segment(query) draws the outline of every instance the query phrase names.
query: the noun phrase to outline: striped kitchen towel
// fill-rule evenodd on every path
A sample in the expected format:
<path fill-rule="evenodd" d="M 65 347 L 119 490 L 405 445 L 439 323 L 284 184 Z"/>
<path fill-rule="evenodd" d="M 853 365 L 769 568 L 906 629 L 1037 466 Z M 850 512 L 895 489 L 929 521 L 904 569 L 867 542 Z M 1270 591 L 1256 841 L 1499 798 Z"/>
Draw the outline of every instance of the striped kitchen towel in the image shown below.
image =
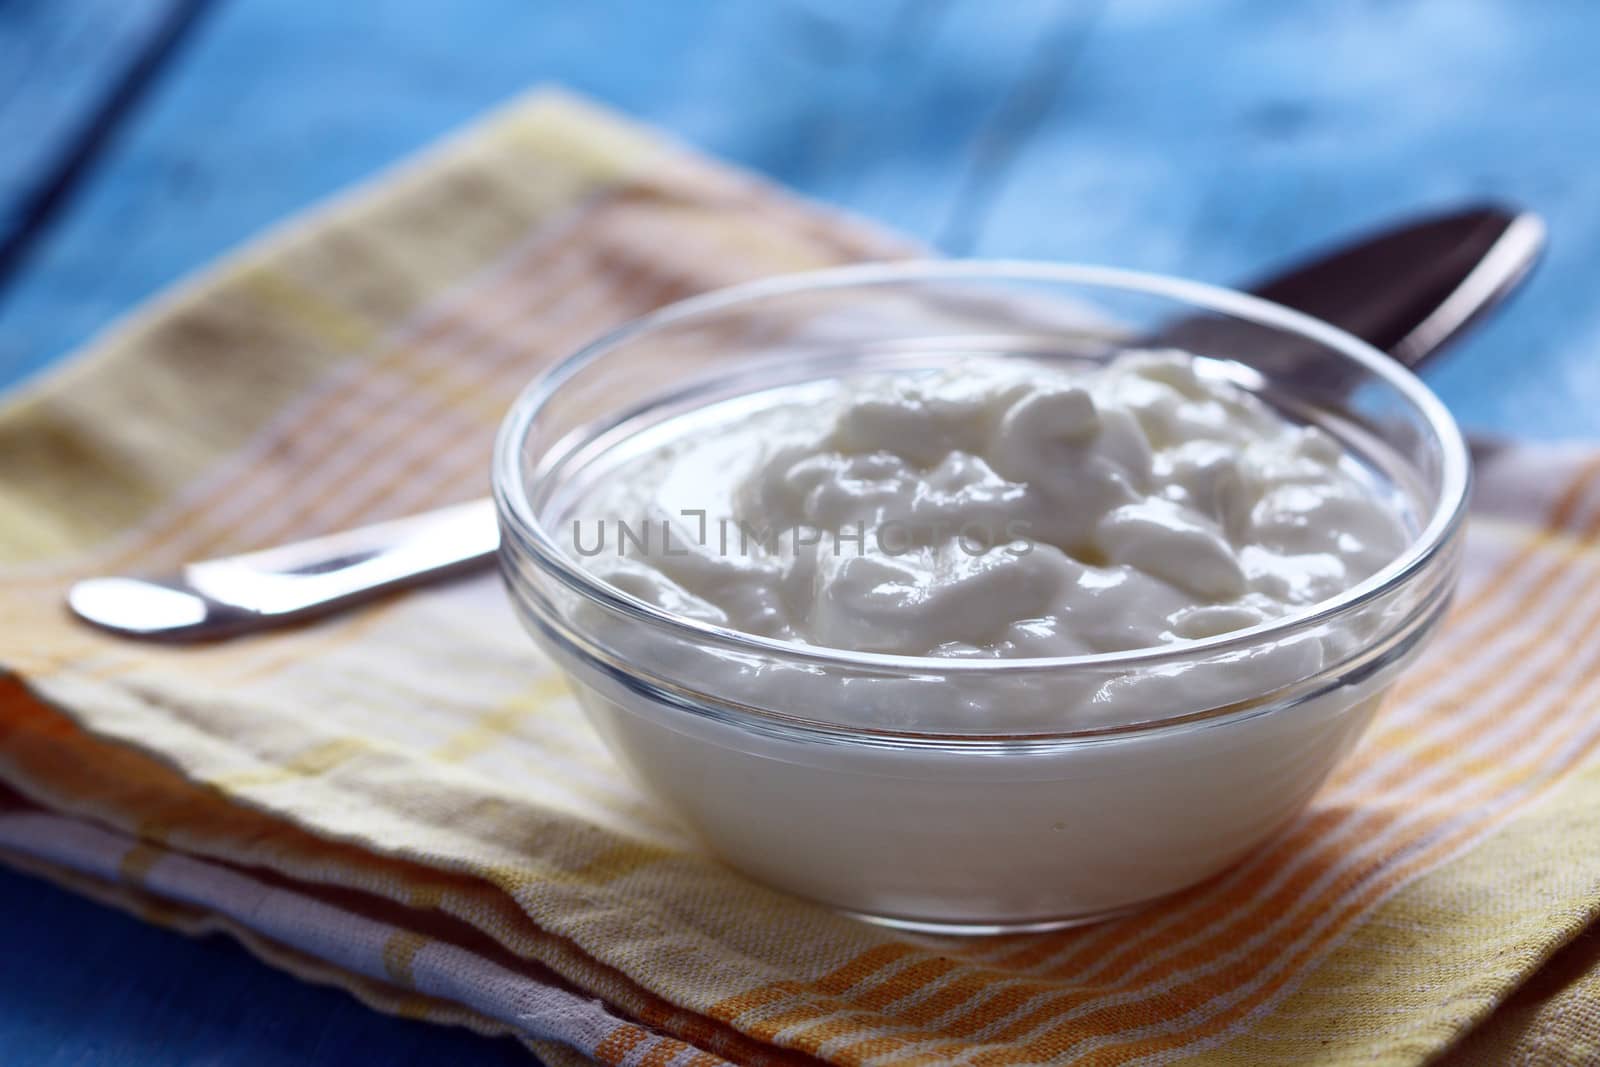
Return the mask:
<path fill-rule="evenodd" d="M 483 494 L 492 432 L 515 390 L 542 366 L 614 322 L 690 292 L 759 275 L 913 251 L 907 242 L 808 205 L 559 94 L 537 94 L 402 170 L 256 244 L 113 329 L 86 355 L 20 394 L 0 415 L 0 859 L 159 922 L 192 932 L 226 931 L 270 962 L 394 1012 L 520 1037 L 550 1061 L 632 1064 L 1410 1063 L 1600 1060 L 1600 937 L 1586 933 L 1600 909 L 1600 641 L 1600 453 L 1507 447 L 1482 471 L 1464 588 L 1452 620 L 1334 781 L 1282 836 L 1223 877 L 1137 915 L 1065 933 L 957 941 L 911 938 L 855 922 L 745 880 L 714 861 L 620 775 L 509 611 L 493 575 L 408 594 L 317 625 L 205 648 L 125 644 L 71 624 L 60 607 L 64 584 L 84 573 L 171 569 L 184 560 L 260 546 Z"/>

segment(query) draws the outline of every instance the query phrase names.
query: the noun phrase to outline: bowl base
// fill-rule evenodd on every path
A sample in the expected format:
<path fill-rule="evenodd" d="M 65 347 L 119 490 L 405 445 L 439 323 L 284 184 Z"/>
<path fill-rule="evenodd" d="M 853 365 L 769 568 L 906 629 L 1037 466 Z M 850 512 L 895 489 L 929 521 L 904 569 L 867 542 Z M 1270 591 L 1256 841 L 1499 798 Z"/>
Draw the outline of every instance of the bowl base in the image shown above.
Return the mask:
<path fill-rule="evenodd" d="M 965 922 L 946 922 L 905 918 L 837 908 L 843 914 L 876 925 L 919 934 L 972 937 L 1052 932 L 1097 923 L 1127 915 L 1147 907 L 1152 901 L 1142 900 L 1130 904 L 1091 913 L 1038 920 L 1033 919 Z"/>

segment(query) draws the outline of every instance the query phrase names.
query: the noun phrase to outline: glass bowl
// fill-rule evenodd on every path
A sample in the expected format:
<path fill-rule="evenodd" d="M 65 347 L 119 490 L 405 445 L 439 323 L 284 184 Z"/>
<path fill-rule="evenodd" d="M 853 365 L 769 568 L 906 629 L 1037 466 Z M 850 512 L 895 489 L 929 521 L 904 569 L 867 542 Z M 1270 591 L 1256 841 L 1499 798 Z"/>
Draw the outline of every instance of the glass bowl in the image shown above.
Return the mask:
<path fill-rule="evenodd" d="M 1456 581 L 1470 464 L 1462 437 L 1444 406 L 1408 371 L 1361 341 L 1301 314 L 1234 292 L 1174 279 L 1099 268 L 1022 263 L 919 262 L 853 267 L 778 278 L 684 301 L 638 319 L 595 341 L 530 384 L 511 409 L 497 442 L 493 473 L 504 575 L 520 620 L 565 674 L 590 720 L 626 769 L 727 863 L 766 883 L 873 920 L 947 932 L 1040 929 L 1113 915 L 1199 882 L 1237 861 L 1299 812 L 1366 727 L 1382 697 L 1440 621 Z M 1181 347 L 1298 423 L 1315 424 L 1336 438 L 1410 520 L 1413 535 L 1402 556 L 1345 593 L 1280 620 L 1188 643 L 1102 655 L 1043 659 L 959 660 L 856 652 L 774 640 L 671 614 L 611 587 L 583 567 L 563 525 L 598 456 L 684 411 L 765 389 L 865 372 L 925 370 L 971 354 L 1081 365 L 1149 346 Z M 1109 684 L 1139 693 L 1134 721 L 1097 722 L 1082 703 Z M 999 712 L 967 722 L 959 709 L 979 704 Z"/>

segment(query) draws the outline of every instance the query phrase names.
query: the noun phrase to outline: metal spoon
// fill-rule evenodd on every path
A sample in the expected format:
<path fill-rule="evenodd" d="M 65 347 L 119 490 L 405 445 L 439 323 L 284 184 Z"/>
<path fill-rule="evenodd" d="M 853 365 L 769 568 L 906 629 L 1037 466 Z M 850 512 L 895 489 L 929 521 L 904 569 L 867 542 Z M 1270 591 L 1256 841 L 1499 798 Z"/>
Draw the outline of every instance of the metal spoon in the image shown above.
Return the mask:
<path fill-rule="evenodd" d="M 386 592 L 460 574 L 492 561 L 499 543 L 493 501 L 482 500 L 256 552 L 187 564 L 180 574 L 156 577 L 100 576 L 76 582 L 68 591 L 67 604 L 79 618 L 122 636 L 175 641 L 213 640 L 275 627 L 354 606 Z M 1413 368 L 1437 353 L 1518 284 L 1542 251 L 1546 227 L 1536 215 L 1496 206 L 1477 206 L 1393 227 L 1353 242 L 1249 287 L 1255 294 L 1338 325 Z M 1325 364 L 1295 369 L 1320 389 L 1336 389 L 1340 383 L 1327 379 Z M 1205 328 L 1199 321 L 1177 324 L 1161 333 L 1164 343 L 1180 343 L 1187 329 Z"/>

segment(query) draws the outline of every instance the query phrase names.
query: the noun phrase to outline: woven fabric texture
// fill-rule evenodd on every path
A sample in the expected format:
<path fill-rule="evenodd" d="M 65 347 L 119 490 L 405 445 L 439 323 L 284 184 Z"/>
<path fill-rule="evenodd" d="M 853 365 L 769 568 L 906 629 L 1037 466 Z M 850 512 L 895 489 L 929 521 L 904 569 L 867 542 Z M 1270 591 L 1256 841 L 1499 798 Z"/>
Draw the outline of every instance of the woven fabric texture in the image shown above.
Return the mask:
<path fill-rule="evenodd" d="M 443 147 L 260 241 L 127 320 L 0 411 L 0 859 L 187 932 L 225 931 L 274 964 L 392 1012 L 517 1036 L 551 1060 L 624 1064 L 1416 1063 L 1593 1062 L 1600 1054 L 1600 941 L 1586 931 L 1600 908 L 1600 641 L 1600 456 L 1581 449 L 1506 449 L 1481 472 L 1459 606 L 1352 756 L 1296 824 L 1225 876 L 1144 912 L 1084 930 L 959 941 L 900 937 L 760 886 L 721 866 L 620 774 L 512 615 L 493 575 L 403 595 L 308 627 L 213 646 L 177 648 L 119 642 L 69 622 L 60 604 L 65 583 L 82 574 L 170 570 L 186 560 L 253 548 L 483 495 L 493 430 L 513 394 L 541 367 L 611 325 L 682 295 L 777 272 L 915 253 L 911 242 L 808 204 L 559 93 L 521 100 Z"/>

